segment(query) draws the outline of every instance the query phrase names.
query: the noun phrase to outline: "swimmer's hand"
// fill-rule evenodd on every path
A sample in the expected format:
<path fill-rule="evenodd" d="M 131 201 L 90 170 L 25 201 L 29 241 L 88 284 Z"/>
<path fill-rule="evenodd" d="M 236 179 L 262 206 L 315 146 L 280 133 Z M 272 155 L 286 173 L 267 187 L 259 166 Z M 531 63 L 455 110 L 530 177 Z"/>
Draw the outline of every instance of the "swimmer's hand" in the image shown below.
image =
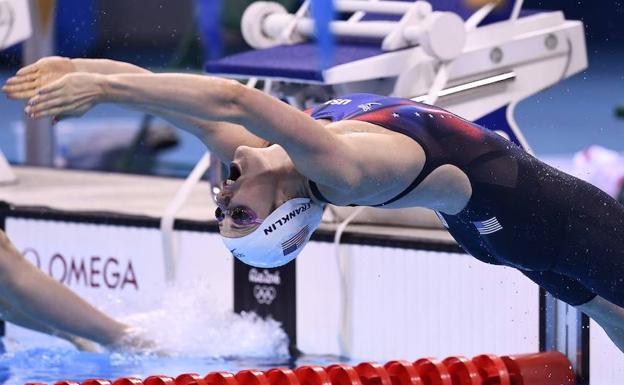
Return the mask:
<path fill-rule="evenodd" d="M 98 344 L 89 340 L 75 336 L 71 335 L 66 337 L 59 336 L 64 338 L 74 345 L 78 350 L 85 352 L 95 352 L 93 353 L 101 352 L 101 349 Z"/>
<path fill-rule="evenodd" d="M 108 350 L 116 352 L 129 353 L 137 353 L 160 356 L 168 356 L 169 354 L 159 347 L 157 343 L 148 337 L 146 332 L 142 328 L 128 327 L 120 338 L 112 344 L 105 346 Z"/>
<path fill-rule="evenodd" d="M 37 62 L 22 68 L 12 77 L 8 79 L 2 89 L 9 98 L 26 100 L 31 98 L 36 95 L 37 91 L 41 88 L 59 79 L 69 73 L 76 72 L 75 64 L 68 58 L 53 56 L 40 59 Z"/>
<path fill-rule="evenodd" d="M 25 113 L 32 118 L 54 117 L 57 119 L 80 116 L 95 106 L 98 102 L 102 101 L 104 94 L 104 82 L 105 75 L 80 72 L 67 74 L 55 81 L 39 89 L 36 95 L 29 99 L 28 103 L 25 109 Z"/>

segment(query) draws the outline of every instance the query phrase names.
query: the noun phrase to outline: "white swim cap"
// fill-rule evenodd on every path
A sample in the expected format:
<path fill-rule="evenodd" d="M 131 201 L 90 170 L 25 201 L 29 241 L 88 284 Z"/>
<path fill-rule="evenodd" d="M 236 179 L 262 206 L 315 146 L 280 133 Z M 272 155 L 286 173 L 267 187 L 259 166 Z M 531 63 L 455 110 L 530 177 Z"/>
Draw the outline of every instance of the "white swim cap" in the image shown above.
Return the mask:
<path fill-rule="evenodd" d="M 295 198 L 284 203 L 271 213 L 256 230 L 246 236 L 235 238 L 222 237 L 223 242 L 233 255 L 243 262 L 254 267 L 271 268 L 282 266 L 294 259 L 301 251 L 321 222 L 323 207 L 306 198 Z"/>

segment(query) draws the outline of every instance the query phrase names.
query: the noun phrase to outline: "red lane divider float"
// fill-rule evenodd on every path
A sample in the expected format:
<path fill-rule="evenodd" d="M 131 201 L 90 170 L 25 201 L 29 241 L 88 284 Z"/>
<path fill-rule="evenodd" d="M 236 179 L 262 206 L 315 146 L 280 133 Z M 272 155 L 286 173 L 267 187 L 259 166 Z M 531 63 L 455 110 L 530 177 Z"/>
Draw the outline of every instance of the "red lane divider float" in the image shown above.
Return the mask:
<path fill-rule="evenodd" d="M 175 385 L 206 385 L 206 382 L 202 376 L 196 373 L 186 373 L 182 374 L 175 378 Z M 118 384 L 121 385 L 142 385 L 140 384 Z M 112 384 L 115 385 L 117 384 Z"/>
<path fill-rule="evenodd" d="M 315 366 L 303 366 L 293 370 L 286 368 L 274 368 L 265 372 L 258 370 L 243 370 L 235 374 L 226 372 L 212 372 L 203 377 L 196 373 L 182 374 L 175 378 L 162 375 L 150 376 L 143 380 L 136 378 L 122 378 L 112 381 L 105 379 L 90 379 L 81 383 L 69 381 L 58 382 L 53 385 L 574 385 L 576 381 L 570 362 L 564 355 L 558 352 L 542 353 L 502 356 L 486 354 L 480 355 L 470 359 L 460 356 L 447 358 L 441 361 L 433 358 L 423 358 L 412 363 L 408 361 L 391 361 L 383 365 L 373 362 L 363 362 L 356 366 L 336 364 L 327 367 Z M 46 385 L 48 384 L 28 383 L 27 385 Z"/>
<path fill-rule="evenodd" d="M 574 371 L 570 363 L 562 353 L 558 352 L 546 352 L 548 353 L 529 354 L 519 355 L 503 356 L 502 359 L 509 371 L 512 385 L 549 384 L 574 385 L 576 382 Z"/>
<path fill-rule="evenodd" d="M 422 378 L 425 385 L 454 385 L 447 367 L 443 363 L 443 362 L 435 359 L 426 358 L 420 359 L 414 362 L 414 365 L 420 377 Z"/>
<path fill-rule="evenodd" d="M 393 385 L 424 385 L 422 380 L 413 364 L 411 362 L 402 360 L 398 360 L 394 361 L 391 361 L 385 364 L 384 367 L 387 371 L 391 379 Z"/>
<path fill-rule="evenodd" d="M 112 385 L 112 381 L 104 379 L 88 379 L 81 384 L 84 385 Z"/>
<path fill-rule="evenodd" d="M 121 378 L 116 380 L 111 384 L 114 385 L 143 385 L 143 381 L 141 379 L 128 377 L 129 378 Z M 61 385 L 58 383 L 54 385 Z"/>
<path fill-rule="evenodd" d="M 144 385 L 176 385 L 175 381 L 172 377 L 161 375 L 154 375 L 146 378 L 143 382 Z M 95 384 L 88 384 L 91 385 L 97 385 Z M 82 385 L 88 385 L 86 384 L 82 383 L 84 384 Z"/>
<path fill-rule="evenodd" d="M 472 361 L 465 357 L 459 356 L 457 357 L 449 357 L 444 360 L 443 363 L 447 368 L 454 385 L 482 385 L 482 380 L 477 367 Z"/>
<path fill-rule="evenodd" d="M 295 369 L 295 373 L 301 384 L 302 385 L 332 385 L 332 383 L 329 376 L 323 367 L 319 366 L 303 366 Z"/>
<path fill-rule="evenodd" d="M 476 365 L 483 380 L 483 385 L 511 385 L 509 373 L 503 361 L 499 356 L 484 354 L 473 358 L 472 362 Z"/>
<path fill-rule="evenodd" d="M 358 374 L 363 385 L 393 385 L 389 374 L 385 368 L 381 365 L 377 363 L 373 362 L 364 362 L 356 366 L 355 369 Z"/>
<path fill-rule="evenodd" d="M 327 366 L 326 370 L 329 376 L 330 380 L 333 385 L 363 385 L 360 379 L 359 375 L 355 369 L 351 366 L 343 364 L 333 364 L 335 365 Z"/>
<path fill-rule="evenodd" d="M 265 372 L 270 385 L 302 385 L 299 379 L 293 370 L 286 368 L 276 368 Z"/>
<path fill-rule="evenodd" d="M 232 373 L 224 372 L 214 372 L 208 374 L 204 377 L 204 381 L 205 381 L 207 385 L 239 385 L 235 377 Z"/>

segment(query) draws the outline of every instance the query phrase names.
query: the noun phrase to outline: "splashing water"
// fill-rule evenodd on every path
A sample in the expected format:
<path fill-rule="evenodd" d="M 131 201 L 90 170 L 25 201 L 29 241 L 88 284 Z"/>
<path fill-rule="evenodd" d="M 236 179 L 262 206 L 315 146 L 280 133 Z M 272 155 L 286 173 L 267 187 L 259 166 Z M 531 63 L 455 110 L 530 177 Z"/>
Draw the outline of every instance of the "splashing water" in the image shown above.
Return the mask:
<path fill-rule="evenodd" d="M 157 353 L 163 352 L 168 355 L 177 356 L 218 358 L 229 357 L 270 358 L 288 358 L 288 339 L 279 322 L 271 319 L 264 320 L 253 313 L 236 314 L 223 308 L 213 296 L 208 283 L 194 282 L 189 284 L 183 283 L 168 287 L 163 296 L 163 306 L 155 310 L 130 315 L 119 319 L 127 324 L 140 329 L 142 334 L 155 343 Z"/>
<path fill-rule="evenodd" d="M 41 382 L 52 383 L 61 379 L 82 380 L 89 378 L 116 378 L 124 376 L 145 377 L 152 374 L 162 374 L 175 375 L 186 372 L 206 373 L 210 371 L 221 370 L 233 371 L 246 367 L 267 367 L 284 364 L 289 357 L 287 336 L 277 321 L 263 319 L 252 313 L 236 314 L 223 305 L 206 282 L 191 282 L 171 286 L 158 296 L 160 301 L 146 304 L 147 298 L 136 305 L 112 296 L 99 302 L 103 311 L 132 326 L 141 330 L 141 335 L 155 343 L 155 347 L 141 352 L 90 353 L 77 351 L 66 342 L 33 333 L 15 330 L 4 342 L 6 350 L 0 357 L 0 382 L 8 381 L 12 383 Z M 153 309 L 128 315 L 128 308 Z"/>

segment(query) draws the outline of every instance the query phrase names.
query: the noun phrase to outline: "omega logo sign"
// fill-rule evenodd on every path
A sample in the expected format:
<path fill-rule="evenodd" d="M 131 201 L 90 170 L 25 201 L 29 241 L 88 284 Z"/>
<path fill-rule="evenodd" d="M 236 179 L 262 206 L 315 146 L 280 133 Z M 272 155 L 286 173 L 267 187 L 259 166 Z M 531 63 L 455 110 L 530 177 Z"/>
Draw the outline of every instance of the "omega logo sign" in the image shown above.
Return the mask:
<path fill-rule="evenodd" d="M 258 304 L 265 305 L 271 305 L 277 297 L 278 293 L 276 286 L 281 284 L 281 279 L 278 271 L 272 273 L 265 269 L 260 271 L 254 268 L 249 270 L 248 277 L 249 282 L 255 284 L 253 287 L 253 294 Z"/>
<path fill-rule="evenodd" d="M 131 261 L 121 262 L 116 257 L 111 257 L 103 258 L 99 256 L 83 257 L 65 256 L 59 253 L 53 254 L 45 264 L 39 254 L 35 249 L 29 248 L 22 252 L 26 259 L 53 278 L 67 285 L 73 285 L 94 288 L 103 288 L 123 290 L 130 289 L 138 290 L 139 286 L 133 266 Z"/>

